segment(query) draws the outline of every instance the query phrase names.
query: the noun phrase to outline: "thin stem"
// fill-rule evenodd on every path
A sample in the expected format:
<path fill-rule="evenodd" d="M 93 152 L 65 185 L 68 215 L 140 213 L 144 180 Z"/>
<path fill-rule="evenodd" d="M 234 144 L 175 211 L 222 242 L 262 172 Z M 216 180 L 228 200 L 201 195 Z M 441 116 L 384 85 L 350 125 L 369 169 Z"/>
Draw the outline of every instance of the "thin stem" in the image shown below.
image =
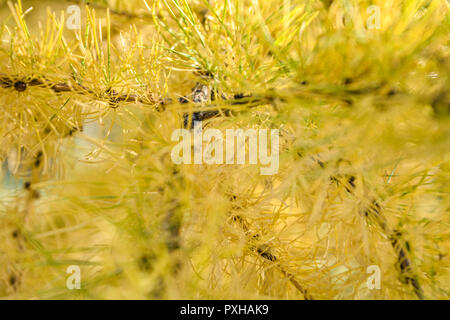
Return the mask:
<path fill-rule="evenodd" d="M 305 300 L 315 300 L 304 287 L 295 279 L 294 275 L 289 272 L 282 266 L 278 260 L 277 256 L 273 254 L 272 248 L 266 244 L 256 246 L 252 245 L 249 247 L 261 257 L 267 261 L 274 264 L 279 271 L 287 278 L 300 293 L 304 296 Z M 250 231 L 250 227 L 247 221 L 246 221 L 239 215 L 233 215 L 232 220 L 240 225 L 247 237 L 247 241 L 251 242 L 255 239 L 259 238 L 259 234 L 252 234 Z"/>
<path fill-rule="evenodd" d="M 397 264 L 399 265 L 400 279 L 402 279 L 413 287 L 414 292 L 418 299 L 423 300 L 424 298 L 423 290 L 419 282 L 417 274 L 415 274 L 412 261 L 410 257 L 408 247 L 402 239 L 401 233 L 395 230 L 392 230 L 389 226 L 386 217 L 382 214 L 382 209 L 377 200 L 374 200 L 365 212 L 365 216 L 368 218 L 372 218 L 377 224 L 390 241 L 393 248 L 397 256 Z M 355 186 L 355 176 L 347 177 L 348 183 L 345 183 L 345 188 L 351 195 Z M 339 182 L 340 178 L 332 177 L 332 180 Z M 324 166 L 323 162 L 320 166 Z"/>

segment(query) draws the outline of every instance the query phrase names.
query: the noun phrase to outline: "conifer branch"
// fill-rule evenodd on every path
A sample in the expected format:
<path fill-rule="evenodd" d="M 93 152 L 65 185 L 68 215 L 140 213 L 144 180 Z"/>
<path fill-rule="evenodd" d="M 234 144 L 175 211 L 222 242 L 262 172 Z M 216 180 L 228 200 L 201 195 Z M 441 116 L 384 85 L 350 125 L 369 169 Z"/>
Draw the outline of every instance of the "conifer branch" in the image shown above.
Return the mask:
<path fill-rule="evenodd" d="M 400 279 L 413 287 L 414 292 L 418 299 L 425 300 L 423 290 L 419 282 L 418 277 L 415 273 L 413 268 L 413 264 L 409 254 L 408 245 L 402 240 L 401 233 L 390 228 L 385 217 L 383 216 L 381 207 L 377 201 L 373 201 L 372 204 L 366 212 L 366 216 L 373 217 L 377 223 L 389 240 L 397 256 L 397 262 L 400 274 Z"/>
<path fill-rule="evenodd" d="M 108 101 L 112 106 L 122 102 L 139 103 L 146 105 L 150 105 L 154 106 L 157 102 L 152 100 L 143 98 L 136 94 L 120 94 L 110 88 L 101 93 L 98 93 L 88 87 L 79 84 L 73 85 L 66 82 L 54 82 L 44 79 L 32 78 L 27 80 L 27 78 L 20 78 L 16 76 L 8 76 L 4 74 L 0 74 L 0 85 L 5 88 L 14 88 L 16 91 L 21 92 L 25 91 L 29 87 L 39 87 L 49 89 L 57 93 L 70 92 L 91 97 L 95 99 L 104 100 Z M 159 103 L 165 103 L 162 99 Z"/>
<path fill-rule="evenodd" d="M 405 245 L 405 243 L 401 238 L 401 234 L 397 231 L 390 228 L 386 219 L 382 213 L 382 209 L 377 200 L 374 200 L 365 212 L 366 217 L 374 219 L 387 238 L 390 242 L 397 256 L 397 263 L 399 267 L 400 279 L 413 287 L 414 292 L 418 299 L 423 300 L 424 298 L 423 290 L 419 282 L 417 275 L 414 273 L 413 264 L 407 249 L 409 246 Z M 356 186 L 355 183 L 356 178 L 353 176 L 349 176 L 344 178 L 346 180 L 344 186 L 349 193 L 353 194 L 353 191 Z M 339 183 L 343 177 L 332 177 L 331 179 Z M 321 166 L 324 166 L 323 162 Z"/>
<path fill-rule="evenodd" d="M 270 246 L 266 244 L 258 245 L 254 245 L 255 240 L 257 241 L 260 236 L 259 234 L 254 234 L 250 231 L 250 227 L 248 223 L 242 216 L 238 215 L 232 215 L 232 221 L 238 223 L 244 232 L 250 245 L 250 249 L 258 254 L 262 258 L 275 266 L 292 284 L 304 297 L 305 300 L 314 300 L 311 294 L 296 280 L 294 275 L 287 271 L 281 264 L 277 257 L 273 252 L 273 250 Z M 234 196 L 233 199 L 237 199 Z"/>

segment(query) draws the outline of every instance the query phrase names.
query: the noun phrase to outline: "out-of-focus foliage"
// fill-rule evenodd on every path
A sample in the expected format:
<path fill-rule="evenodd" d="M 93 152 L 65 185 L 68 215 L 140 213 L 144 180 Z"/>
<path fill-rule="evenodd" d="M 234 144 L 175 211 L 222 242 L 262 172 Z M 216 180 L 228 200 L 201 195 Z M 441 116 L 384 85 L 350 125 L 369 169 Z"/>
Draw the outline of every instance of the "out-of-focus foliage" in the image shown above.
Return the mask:
<path fill-rule="evenodd" d="M 450 65 L 448 41 L 450 26 L 449 4 L 446 0 L 336 1 L 149 0 L 105 1 L 78 1 L 29 1 L 0 3 L 0 152 L 2 184 L 0 195 L 0 298 L 192 299 L 448 299 L 450 287 L 450 197 Z M 207 107 L 180 102 L 199 81 L 215 91 L 215 101 L 206 102 L 209 108 L 231 111 L 205 121 L 204 125 L 223 130 L 230 128 L 280 128 L 280 171 L 274 176 L 261 176 L 258 165 L 175 165 L 170 158 L 173 130 L 183 127 L 183 114 Z M 67 7 L 76 3 L 81 6 L 81 30 L 66 30 Z M 81 266 L 81 290 L 66 289 L 67 267 L 73 265 Z M 376 265 L 381 269 L 381 289 L 369 290 L 367 267 Z M 380 28 L 368 28 L 369 6 L 380 8 Z"/>

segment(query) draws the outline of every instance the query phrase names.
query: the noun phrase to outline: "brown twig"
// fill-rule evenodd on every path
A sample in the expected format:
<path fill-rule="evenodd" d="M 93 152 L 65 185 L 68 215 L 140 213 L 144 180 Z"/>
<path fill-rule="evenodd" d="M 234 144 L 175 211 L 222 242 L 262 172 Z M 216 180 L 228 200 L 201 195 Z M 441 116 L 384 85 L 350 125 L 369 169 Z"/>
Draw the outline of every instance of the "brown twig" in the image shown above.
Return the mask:
<path fill-rule="evenodd" d="M 292 284 L 304 297 L 305 300 L 315 300 L 304 287 L 296 280 L 294 275 L 287 271 L 279 262 L 277 256 L 273 254 L 271 247 L 266 244 L 256 246 L 252 244 L 250 247 L 252 251 L 256 252 L 258 255 L 267 261 L 274 264 L 277 268 Z M 250 229 L 248 222 L 243 219 L 240 215 L 233 215 L 232 220 L 240 225 L 250 243 L 255 239 L 259 239 L 259 234 L 251 234 Z"/>
<path fill-rule="evenodd" d="M 399 267 L 400 278 L 403 282 L 411 285 L 417 298 L 421 300 L 425 299 L 424 297 L 423 290 L 419 282 L 418 277 L 414 272 L 413 264 L 409 254 L 409 243 L 402 241 L 401 233 L 390 228 L 386 219 L 382 213 L 382 209 L 377 200 L 374 200 L 365 212 L 365 216 L 369 218 L 373 218 L 383 232 L 388 238 L 397 256 L 397 263 Z M 352 194 L 355 187 L 356 187 L 355 182 L 356 178 L 353 176 L 348 176 L 344 177 L 340 176 L 341 177 L 332 177 L 331 179 L 339 183 L 343 178 L 347 180 L 344 184 L 347 191 Z"/>
<path fill-rule="evenodd" d="M 112 105 L 116 105 L 121 102 L 131 102 L 154 106 L 157 102 L 163 104 L 166 103 L 163 99 L 158 102 L 151 99 L 146 99 L 136 94 L 120 94 L 110 88 L 106 90 L 102 93 L 98 93 L 88 87 L 78 84 L 72 85 L 66 82 L 53 82 L 49 80 L 35 78 L 29 79 L 25 79 L 15 76 L 8 76 L 4 74 L 0 74 L 0 85 L 5 88 L 14 88 L 16 91 L 21 92 L 25 91 L 29 87 L 40 87 L 50 89 L 57 93 L 68 92 L 73 92 L 82 95 L 87 95 L 97 99 L 105 99 Z"/>
<path fill-rule="evenodd" d="M 424 300 L 423 290 L 419 282 L 418 277 L 414 272 L 411 257 L 410 259 L 408 247 L 410 245 L 403 241 L 401 233 L 395 230 L 391 230 L 385 218 L 381 212 L 382 208 L 377 201 L 373 201 L 371 206 L 366 212 L 366 216 L 370 216 L 374 218 L 377 223 L 383 231 L 388 237 L 397 256 L 397 263 L 399 267 L 400 276 L 402 281 L 412 286 L 415 294 L 419 300 Z"/>

